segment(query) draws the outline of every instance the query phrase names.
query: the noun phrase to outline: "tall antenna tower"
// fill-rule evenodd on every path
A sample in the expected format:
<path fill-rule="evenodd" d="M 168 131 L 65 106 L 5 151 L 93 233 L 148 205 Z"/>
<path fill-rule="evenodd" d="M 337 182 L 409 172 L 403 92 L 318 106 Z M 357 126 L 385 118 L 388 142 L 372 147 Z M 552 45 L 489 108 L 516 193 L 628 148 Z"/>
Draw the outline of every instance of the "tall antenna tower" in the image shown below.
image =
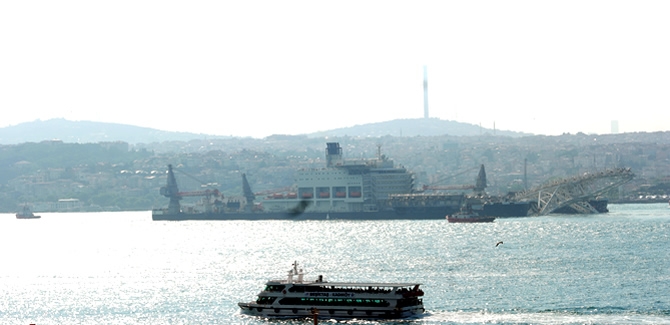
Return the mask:
<path fill-rule="evenodd" d="M 423 65 L 423 80 L 424 100 L 424 118 L 428 119 L 429 117 L 428 95 L 428 91 L 427 70 L 427 66 Z"/>

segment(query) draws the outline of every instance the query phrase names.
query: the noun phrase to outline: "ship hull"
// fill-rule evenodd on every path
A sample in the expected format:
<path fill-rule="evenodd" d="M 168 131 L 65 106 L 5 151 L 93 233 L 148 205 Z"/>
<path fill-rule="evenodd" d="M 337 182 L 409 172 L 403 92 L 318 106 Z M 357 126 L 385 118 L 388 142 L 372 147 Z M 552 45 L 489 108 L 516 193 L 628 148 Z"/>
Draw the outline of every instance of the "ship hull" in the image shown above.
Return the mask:
<path fill-rule="evenodd" d="M 526 202 L 504 203 L 497 202 L 495 203 L 488 203 L 483 205 L 483 210 L 477 212 L 482 216 L 487 216 L 499 218 L 522 217 L 527 217 L 532 207 L 532 203 Z"/>
<path fill-rule="evenodd" d="M 157 221 L 164 220 L 172 221 L 187 220 L 330 220 L 392 220 L 396 219 L 403 220 L 419 220 L 442 219 L 459 211 L 459 205 L 446 205 L 444 206 L 428 206 L 396 207 L 392 210 L 363 212 L 304 212 L 299 214 L 287 212 L 238 212 L 216 213 L 183 213 L 173 214 L 160 212 L 152 214 L 152 219 Z M 521 217 L 528 217 L 533 203 L 523 202 L 515 203 L 488 203 L 483 205 L 482 210 L 476 210 L 480 216 L 500 218 Z"/>
<path fill-rule="evenodd" d="M 356 212 L 306 212 L 298 214 L 294 214 L 286 212 L 280 212 L 246 213 L 242 212 L 234 213 L 195 213 L 191 214 L 183 213 L 172 214 L 168 213 L 153 213 L 151 218 L 155 221 L 207 220 L 396 220 L 412 220 L 445 219 L 446 215 L 453 213 L 452 209 L 443 208 L 441 209 L 424 209 L 415 211 L 409 210 L 403 210 L 401 213 L 394 211 Z"/>
<path fill-rule="evenodd" d="M 595 200 L 589 200 L 588 203 L 589 204 L 599 213 L 605 213 L 609 212 L 608 207 L 608 200 L 606 199 L 599 199 Z M 553 211 L 553 213 L 562 214 L 580 214 L 580 212 L 575 210 L 569 206 L 565 206 L 565 207 L 560 208 Z"/>
<path fill-rule="evenodd" d="M 40 219 L 41 217 L 42 216 L 36 215 L 21 215 L 17 214 L 16 217 L 18 219 Z"/>
<path fill-rule="evenodd" d="M 444 219 L 448 215 L 450 215 L 460 210 L 460 205 L 447 205 L 445 206 L 417 207 L 397 207 L 391 212 L 394 216 L 393 220 L 394 219 L 411 219 L 415 220 L 420 219 Z"/>

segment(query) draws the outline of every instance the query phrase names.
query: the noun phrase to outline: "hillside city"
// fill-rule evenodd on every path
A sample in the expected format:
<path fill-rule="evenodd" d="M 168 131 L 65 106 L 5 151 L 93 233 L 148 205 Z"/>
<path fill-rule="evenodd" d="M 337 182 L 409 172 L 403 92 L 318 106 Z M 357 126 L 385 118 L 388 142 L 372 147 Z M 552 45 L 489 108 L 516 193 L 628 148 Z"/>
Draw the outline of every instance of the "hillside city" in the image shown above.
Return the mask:
<path fill-rule="evenodd" d="M 345 158 L 372 158 L 383 155 L 414 173 L 416 190 L 423 186 L 448 185 L 473 185 L 480 165 L 485 165 L 488 183 L 487 194 L 503 195 L 539 185 L 553 180 L 611 168 L 631 168 L 637 177 L 608 196 L 609 202 L 667 202 L 670 191 L 670 132 L 601 135 L 567 134 L 559 136 L 534 136 L 512 137 L 485 134 L 480 136 L 346 137 L 273 136 L 262 139 L 242 138 L 193 140 L 130 144 L 126 142 L 71 143 L 55 140 L 0 146 L 0 161 L 4 167 L 0 174 L 0 212 L 15 212 L 22 204 L 31 204 L 35 211 L 84 211 L 149 210 L 167 205 L 167 198 L 160 195 L 159 189 L 166 184 L 167 164 L 174 165 L 180 191 L 196 191 L 205 188 L 216 188 L 228 197 L 242 196 L 242 174 L 246 174 L 253 191 L 262 195 L 294 185 L 294 171 L 303 168 L 324 168 L 326 142 L 337 142 L 341 144 Z"/>

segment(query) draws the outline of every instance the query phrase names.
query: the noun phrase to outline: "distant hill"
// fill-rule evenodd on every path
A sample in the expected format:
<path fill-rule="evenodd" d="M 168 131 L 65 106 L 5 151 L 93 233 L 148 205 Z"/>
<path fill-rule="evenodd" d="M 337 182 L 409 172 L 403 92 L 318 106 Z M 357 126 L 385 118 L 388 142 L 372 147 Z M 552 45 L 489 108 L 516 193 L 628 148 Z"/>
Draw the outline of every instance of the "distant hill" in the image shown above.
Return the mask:
<path fill-rule="evenodd" d="M 40 120 L 18 124 L 18 125 L 0 128 L 0 144 L 16 144 L 28 142 L 38 142 L 57 139 L 69 143 L 89 143 L 121 141 L 133 144 L 138 143 L 147 143 L 169 141 L 188 141 L 193 139 L 214 138 L 230 138 L 191 133 L 162 131 L 155 129 L 122 124 L 86 121 L 71 121 L 63 119 L 52 119 L 44 121 Z"/>
<path fill-rule="evenodd" d="M 400 119 L 383 122 L 360 125 L 309 134 L 308 137 L 339 136 L 372 137 L 388 136 L 404 136 L 408 137 L 421 136 L 439 136 L 443 135 L 462 136 L 474 136 L 486 134 L 514 137 L 518 137 L 532 135 L 518 132 L 487 129 L 476 125 L 434 118 L 418 118 L 414 119 Z"/>
<path fill-rule="evenodd" d="M 57 139 L 67 143 L 89 143 L 121 141 L 133 144 L 172 141 L 188 141 L 196 139 L 229 139 L 231 136 L 220 136 L 180 132 L 173 132 L 122 124 L 86 121 L 71 121 L 63 119 L 52 119 L 44 121 L 40 120 L 18 124 L 18 125 L 0 128 L 0 144 L 16 144 L 28 142 L 38 142 Z M 304 135 L 312 138 L 330 136 L 376 137 L 387 136 L 437 136 L 441 135 L 468 136 L 487 134 L 515 137 L 530 135 L 517 132 L 486 129 L 476 125 L 432 118 L 420 118 L 416 119 L 402 119 L 354 126 Z"/>

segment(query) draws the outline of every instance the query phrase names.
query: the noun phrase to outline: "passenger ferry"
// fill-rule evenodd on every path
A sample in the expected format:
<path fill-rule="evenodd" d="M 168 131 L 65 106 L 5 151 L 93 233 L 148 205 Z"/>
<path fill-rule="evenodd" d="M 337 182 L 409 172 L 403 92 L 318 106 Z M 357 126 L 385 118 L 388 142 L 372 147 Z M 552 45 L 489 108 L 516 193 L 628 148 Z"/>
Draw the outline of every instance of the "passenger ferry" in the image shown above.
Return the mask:
<path fill-rule="evenodd" d="M 270 318 L 299 318 L 314 317 L 332 319 L 388 319 L 405 318 L 422 314 L 425 311 L 421 297 L 425 294 L 419 287 L 420 283 L 364 283 L 342 282 L 328 282 L 323 280 L 323 276 L 319 275 L 315 281 L 305 281 L 303 270 L 299 269 L 296 261 L 285 280 L 271 280 L 267 282 L 265 287 L 258 295 L 255 301 L 238 303 L 243 313 L 256 316 L 262 316 Z"/>

